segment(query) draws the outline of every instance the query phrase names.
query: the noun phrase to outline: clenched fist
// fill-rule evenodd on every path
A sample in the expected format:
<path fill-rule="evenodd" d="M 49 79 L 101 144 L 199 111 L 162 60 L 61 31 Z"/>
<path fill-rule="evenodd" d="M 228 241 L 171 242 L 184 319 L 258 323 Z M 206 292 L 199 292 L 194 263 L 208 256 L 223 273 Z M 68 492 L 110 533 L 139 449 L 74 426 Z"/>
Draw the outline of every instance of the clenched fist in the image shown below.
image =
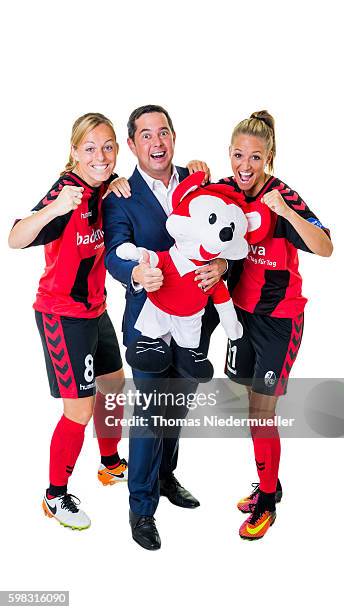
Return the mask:
<path fill-rule="evenodd" d="M 65 214 L 71 211 L 76 209 L 80 204 L 82 199 L 82 195 L 84 188 L 82 187 L 68 186 L 64 186 L 55 201 L 51 205 L 54 209 L 56 216 L 60 216 Z"/>
<path fill-rule="evenodd" d="M 260 200 L 265 204 L 274 212 L 278 215 L 288 219 L 291 210 L 282 197 L 278 190 L 273 190 L 265 194 Z"/>

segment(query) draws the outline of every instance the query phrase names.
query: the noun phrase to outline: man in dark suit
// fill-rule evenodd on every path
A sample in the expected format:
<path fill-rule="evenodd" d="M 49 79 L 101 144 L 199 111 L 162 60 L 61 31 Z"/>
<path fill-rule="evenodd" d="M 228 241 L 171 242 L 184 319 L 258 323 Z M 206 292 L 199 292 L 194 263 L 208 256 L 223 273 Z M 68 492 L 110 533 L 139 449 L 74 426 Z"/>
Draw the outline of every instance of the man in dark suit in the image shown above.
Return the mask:
<path fill-rule="evenodd" d="M 154 251 L 168 250 L 174 243 L 166 228 L 166 219 L 172 208 L 171 200 L 174 188 L 192 171 L 209 168 L 202 162 L 192 162 L 188 169 L 174 166 L 172 162 L 174 150 L 175 133 L 171 119 L 166 110 L 159 106 L 149 105 L 137 109 L 131 114 L 128 124 L 128 145 L 139 162 L 129 182 L 131 192 L 129 197 L 117 199 L 113 192 L 104 201 L 104 234 L 106 250 L 106 266 L 112 276 L 126 286 L 126 304 L 123 322 L 124 345 L 127 346 L 141 334 L 135 327 L 135 323 L 146 299 L 146 292 L 157 290 L 163 283 L 162 270 L 151 268 L 146 258 L 140 263 L 120 259 L 116 254 L 117 247 L 127 241 Z M 159 501 L 159 495 L 164 495 L 175 505 L 186 508 L 196 508 L 200 503 L 177 480 L 173 473 L 177 464 L 180 426 L 164 431 L 162 427 L 148 428 L 132 427 L 130 433 L 129 460 L 130 522 L 134 540 L 146 549 L 152 550 L 160 548 L 160 538 L 153 517 Z M 145 393 L 153 391 L 185 395 L 196 392 L 197 384 L 183 378 L 171 367 L 168 371 L 158 375 L 146 374 L 133 370 L 133 376 L 136 387 Z M 226 270 L 228 263 L 218 258 L 197 273 L 197 279 L 205 290 L 215 284 Z M 171 400 L 170 405 L 160 406 L 152 405 L 144 412 L 136 405 L 134 415 L 148 417 L 156 413 L 173 419 L 186 417 L 187 405 L 179 407 Z M 217 313 L 210 302 L 203 317 L 202 327 L 201 350 L 207 354 L 211 334 L 218 322 Z"/>

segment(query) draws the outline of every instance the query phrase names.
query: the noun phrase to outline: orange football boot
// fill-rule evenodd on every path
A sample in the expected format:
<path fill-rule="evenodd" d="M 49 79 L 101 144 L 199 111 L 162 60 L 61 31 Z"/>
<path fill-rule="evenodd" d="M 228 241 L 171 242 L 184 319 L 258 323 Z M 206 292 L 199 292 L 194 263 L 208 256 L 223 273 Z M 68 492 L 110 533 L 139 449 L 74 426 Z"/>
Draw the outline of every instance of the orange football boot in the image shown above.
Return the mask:
<path fill-rule="evenodd" d="M 276 518 L 276 511 L 263 510 L 259 511 L 256 505 L 255 509 L 248 519 L 244 522 L 240 528 L 239 533 L 240 537 L 244 539 L 251 540 L 261 539 L 266 533 L 271 525 L 275 522 Z"/>
<path fill-rule="evenodd" d="M 121 459 L 119 464 L 113 468 L 108 468 L 101 463 L 98 470 L 98 479 L 104 486 L 109 485 L 113 485 L 119 482 L 126 482 L 128 479 L 127 473 L 128 465 L 125 459 Z"/>

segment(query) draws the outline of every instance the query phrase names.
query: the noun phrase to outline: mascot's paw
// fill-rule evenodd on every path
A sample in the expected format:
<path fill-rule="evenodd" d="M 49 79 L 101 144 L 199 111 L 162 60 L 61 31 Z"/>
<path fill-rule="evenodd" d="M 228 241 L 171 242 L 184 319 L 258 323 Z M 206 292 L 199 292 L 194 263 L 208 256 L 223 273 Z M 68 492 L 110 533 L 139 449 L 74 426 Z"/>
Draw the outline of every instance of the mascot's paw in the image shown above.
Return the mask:
<path fill-rule="evenodd" d="M 172 340 L 171 345 L 173 352 L 173 365 L 178 372 L 184 376 L 198 382 L 209 382 L 213 377 L 214 371 L 212 365 L 203 352 L 198 349 L 183 348 L 179 346 Z"/>
<path fill-rule="evenodd" d="M 230 340 L 235 340 L 240 339 L 243 335 L 243 329 L 242 325 L 239 321 L 235 324 L 236 325 L 227 330 L 227 334 Z"/>
<path fill-rule="evenodd" d="M 169 368 L 172 362 L 172 352 L 167 343 L 160 338 L 154 339 L 146 336 L 142 336 L 135 341 L 135 342 L 128 346 L 126 353 L 126 359 L 129 365 L 133 368 L 144 372 L 159 373 Z"/>
<path fill-rule="evenodd" d="M 131 243 L 123 243 L 123 244 L 116 248 L 116 255 L 122 259 L 127 260 L 139 261 L 140 253 L 139 249 L 133 244 Z"/>

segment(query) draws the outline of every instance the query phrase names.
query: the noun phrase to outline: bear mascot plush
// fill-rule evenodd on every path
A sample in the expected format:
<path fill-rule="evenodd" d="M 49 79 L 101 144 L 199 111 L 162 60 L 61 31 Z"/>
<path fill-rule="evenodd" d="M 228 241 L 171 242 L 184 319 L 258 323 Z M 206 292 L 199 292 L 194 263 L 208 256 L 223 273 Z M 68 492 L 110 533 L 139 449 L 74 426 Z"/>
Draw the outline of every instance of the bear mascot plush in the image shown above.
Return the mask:
<path fill-rule="evenodd" d="M 172 364 L 181 374 L 194 380 L 205 382 L 213 377 L 213 366 L 199 348 L 203 313 L 208 299 L 212 299 L 226 334 L 231 340 L 242 337 L 242 326 L 238 320 L 228 289 L 222 279 L 205 292 L 194 280 L 196 270 L 216 258 L 224 258 L 228 260 L 244 259 L 248 253 L 248 243 L 256 243 L 265 236 L 270 224 L 270 211 L 262 202 L 247 203 L 242 193 L 225 184 L 210 184 L 203 186 L 204 172 L 196 172 L 181 182 L 172 195 L 172 212 L 166 221 L 166 228 L 176 242 L 168 251 L 154 252 L 130 243 L 124 243 L 117 248 L 116 253 L 120 258 L 141 262 L 144 252 L 148 252 L 150 266 L 162 269 L 164 280 L 160 289 L 149 293 L 135 325 L 142 335 L 126 349 L 126 359 L 131 367 L 144 372 L 163 372 Z"/>

